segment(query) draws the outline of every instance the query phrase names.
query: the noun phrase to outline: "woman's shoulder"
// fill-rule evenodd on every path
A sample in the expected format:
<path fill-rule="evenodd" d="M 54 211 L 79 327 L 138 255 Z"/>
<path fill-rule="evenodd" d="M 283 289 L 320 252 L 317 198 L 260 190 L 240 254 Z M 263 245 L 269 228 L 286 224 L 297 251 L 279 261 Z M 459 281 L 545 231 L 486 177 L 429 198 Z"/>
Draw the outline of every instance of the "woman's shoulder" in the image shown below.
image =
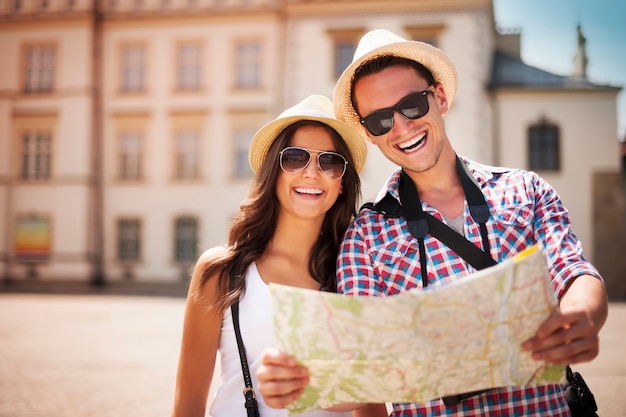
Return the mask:
<path fill-rule="evenodd" d="M 199 256 L 198 261 L 199 264 L 204 264 L 212 262 L 225 256 L 228 251 L 228 247 L 225 245 L 219 245 L 206 250 Z"/>

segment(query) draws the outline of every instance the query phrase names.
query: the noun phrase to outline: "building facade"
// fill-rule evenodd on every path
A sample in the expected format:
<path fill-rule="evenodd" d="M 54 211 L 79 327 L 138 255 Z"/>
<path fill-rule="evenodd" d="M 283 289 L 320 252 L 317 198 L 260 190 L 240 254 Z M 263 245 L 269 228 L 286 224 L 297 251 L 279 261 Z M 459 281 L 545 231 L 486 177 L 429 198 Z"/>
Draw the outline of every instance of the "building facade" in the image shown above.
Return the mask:
<path fill-rule="evenodd" d="M 599 172 L 619 172 L 620 159 L 616 134 L 616 87 L 594 85 L 581 75 L 560 78 L 562 83 L 543 85 L 513 76 L 524 65 L 519 58 L 519 34 L 502 35 L 496 32 L 491 0 L 340 0 L 29 0 L 0 0 L 0 88 L 0 266 L 4 280 L 87 280 L 98 283 L 127 280 L 173 282 L 187 279 L 194 261 L 203 250 L 226 241 L 229 223 L 248 191 L 251 175 L 246 152 L 254 132 L 285 108 L 314 92 L 332 96 L 335 81 L 350 60 L 360 36 L 373 28 L 387 28 L 407 38 L 429 41 L 449 53 L 459 72 L 458 96 L 445 121 L 449 136 L 458 153 L 486 163 L 536 169 L 557 188 L 571 211 L 574 228 L 593 261 L 593 176 Z M 371 200 L 394 167 L 372 146 L 363 175 L 363 200 Z M 545 166 L 543 138 L 555 129 L 559 147 L 546 150 L 559 164 Z"/>

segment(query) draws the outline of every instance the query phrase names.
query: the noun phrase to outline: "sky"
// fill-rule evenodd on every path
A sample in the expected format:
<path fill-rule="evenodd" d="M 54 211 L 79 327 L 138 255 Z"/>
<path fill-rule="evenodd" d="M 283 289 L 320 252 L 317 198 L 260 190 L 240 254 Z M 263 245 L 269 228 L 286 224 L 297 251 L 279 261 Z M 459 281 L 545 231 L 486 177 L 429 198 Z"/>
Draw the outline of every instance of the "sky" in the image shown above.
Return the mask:
<path fill-rule="evenodd" d="M 616 133 L 623 142 L 626 138 L 626 70 L 626 0 L 493 0 L 496 23 L 497 27 L 509 30 L 516 29 L 521 31 L 521 48 L 522 60 L 527 64 L 560 75 L 571 75 L 577 47 L 577 25 L 581 24 L 582 32 L 586 39 L 588 61 L 587 78 L 594 83 L 623 87 L 618 95 L 617 110 L 618 125 Z"/>

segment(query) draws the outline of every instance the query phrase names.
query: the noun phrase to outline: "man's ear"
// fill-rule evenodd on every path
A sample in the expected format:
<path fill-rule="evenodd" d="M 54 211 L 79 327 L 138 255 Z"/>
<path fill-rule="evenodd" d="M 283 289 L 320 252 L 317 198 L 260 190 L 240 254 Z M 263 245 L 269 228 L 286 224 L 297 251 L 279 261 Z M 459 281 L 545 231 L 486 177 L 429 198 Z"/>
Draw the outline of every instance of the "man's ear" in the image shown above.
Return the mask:
<path fill-rule="evenodd" d="M 441 83 L 437 83 L 435 87 L 434 93 L 433 95 L 438 106 L 440 114 L 443 115 L 447 113 L 449 109 L 449 104 L 445 92 L 443 85 Z"/>

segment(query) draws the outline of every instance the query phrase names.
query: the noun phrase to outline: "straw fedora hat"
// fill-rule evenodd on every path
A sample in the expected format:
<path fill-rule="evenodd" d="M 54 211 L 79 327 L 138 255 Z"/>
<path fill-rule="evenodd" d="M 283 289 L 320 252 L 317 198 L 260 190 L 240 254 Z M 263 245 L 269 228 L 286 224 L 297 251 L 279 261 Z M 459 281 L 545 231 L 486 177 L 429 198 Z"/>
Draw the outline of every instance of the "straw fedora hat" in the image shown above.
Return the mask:
<path fill-rule="evenodd" d="M 318 121 L 334 129 L 345 141 L 350 151 L 357 173 L 361 172 L 366 161 L 367 149 L 365 144 L 360 137 L 359 133 L 345 123 L 336 119 L 334 114 L 332 101 L 327 97 L 318 94 L 309 96 L 297 104 L 285 110 L 273 121 L 262 127 L 254 136 L 249 147 L 249 162 L 253 172 L 257 173 L 270 147 L 280 133 L 286 128 L 296 122 L 304 120 Z"/>
<path fill-rule="evenodd" d="M 442 84 L 449 105 L 451 107 L 455 97 L 457 85 L 457 72 L 453 63 L 443 51 L 427 43 L 416 41 L 407 40 L 387 30 L 381 29 L 376 29 L 365 34 L 360 40 L 355 52 L 352 63 L 344 70 L 335 87 L 333 98 L 335 113 L 339 120 L 343 120 L 358 131 L 364 139 L 369 140 L 364 128 L 360 123 L 360 117 L 355 111 L 352 105 L 351 95 L 355 71 L 364 63 L 378 57 L 385 56 L 395 56 L 416 61 L 428 69 L 434 77 L 435 81 Z"/>

